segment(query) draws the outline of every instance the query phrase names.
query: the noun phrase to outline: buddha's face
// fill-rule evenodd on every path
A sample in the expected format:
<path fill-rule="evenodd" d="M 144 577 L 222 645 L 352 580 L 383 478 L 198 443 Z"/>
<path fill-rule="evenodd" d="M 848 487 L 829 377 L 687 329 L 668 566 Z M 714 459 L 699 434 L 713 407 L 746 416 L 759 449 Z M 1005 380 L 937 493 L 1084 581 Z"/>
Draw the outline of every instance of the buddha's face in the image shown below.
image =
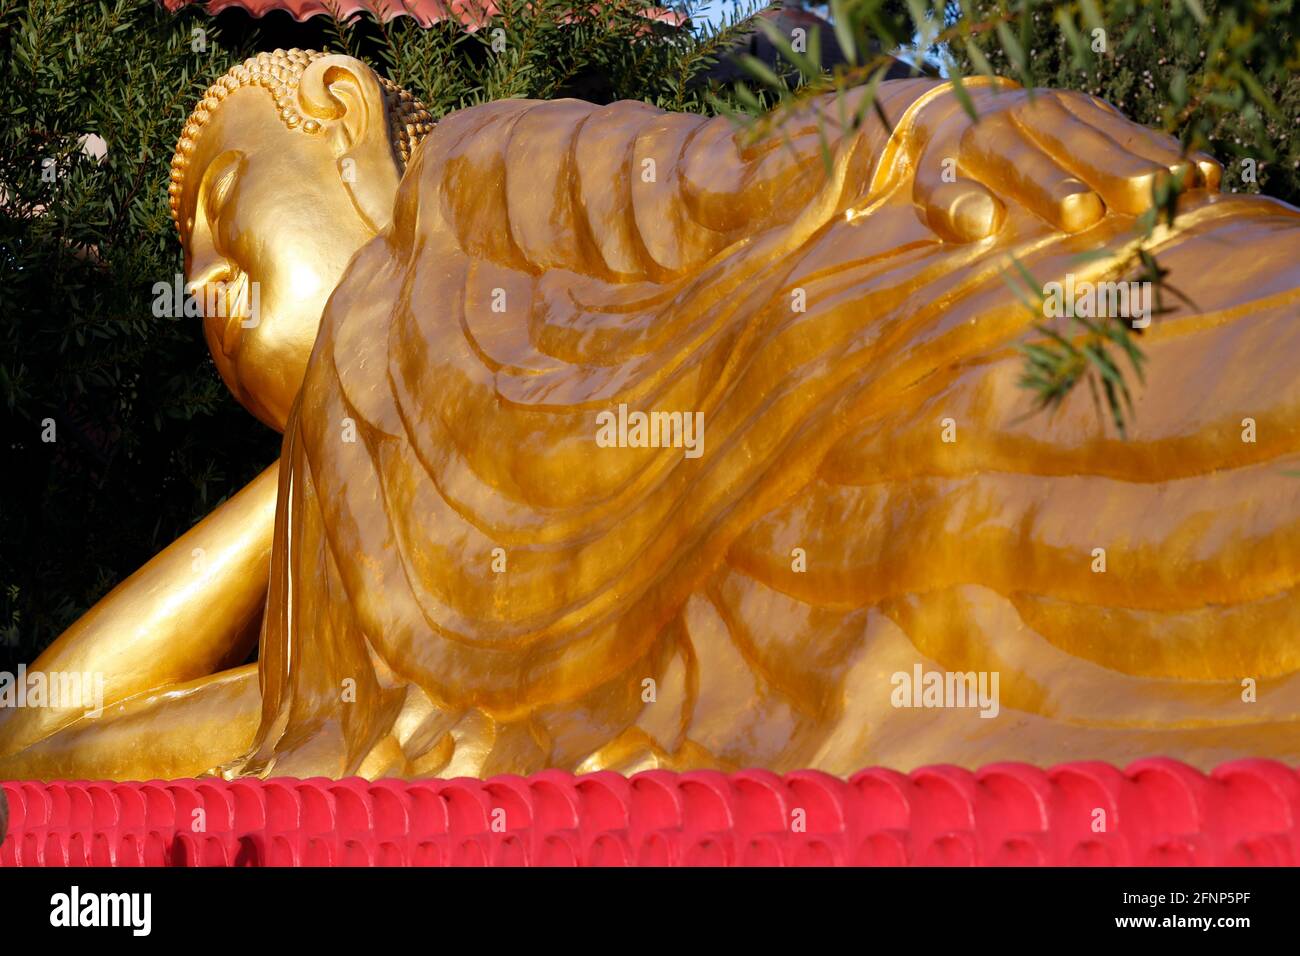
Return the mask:
<path fill-rule="evenodd" d="M 267 89 L 249 86 L 231 91 L 199 132 L 182 187 L 178 215 L 184 248 L 187 289 L 204 304 L 204 333 L 221 376 L 238 400 L 266 424 L 282 431 L 304 375 L 326 302 L 354 253 L 387 223 L 378 210 L 391 210 L 400 173 L 398 160 L 388 145 L 382 100 L 369 106 L 379 114 L 368 131 L 361 122 L 346 130 L 331 131 L 327 121 L 315 133 L 288 127 L 277 114 L 275 102 Z M 382 136 L 381 149 L 355 149 L 359 137 Z M 341 97 L 343 105 L 359 103 L 365 91 Z"/>

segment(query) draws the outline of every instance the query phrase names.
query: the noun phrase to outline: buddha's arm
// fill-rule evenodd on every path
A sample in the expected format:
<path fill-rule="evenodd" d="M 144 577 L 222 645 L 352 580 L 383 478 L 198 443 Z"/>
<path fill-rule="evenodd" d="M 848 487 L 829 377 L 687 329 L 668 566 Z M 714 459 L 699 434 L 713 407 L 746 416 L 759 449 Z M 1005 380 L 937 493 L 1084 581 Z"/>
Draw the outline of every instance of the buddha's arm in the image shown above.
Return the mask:
<path fill-rule="evenodd" d="M 279 470 L 278 462 L 119 585 L 69 628 L 28 669 L 28 673 L 91 675 L 92 688 L 102 675 L 103 700 L 77 702 L 85 706 L 35 706 L 0 709 L 0 755 L 11 754 L 76 720 L 100 703 L 105 706 L 162 685 L 192 681 L 243 661 L 255 642 L 267 585 Z"/>
<path fill-rule="evenodd" d="M 598 107 L 575 101 L 502 101 L 462 111 L 440 122 L 398 199 L 398 219 L 413 223 L 417 195 L 441 194 L 442 211 L 462 250 L 472 257 L 529 272 L 563 269 L 618 282 L 672 282 L 696 272 L 721 251 L 773 228 L 798 231 L 816 226 L 851 203 L 862 214 L 888 192 L 909 197 L 919 217 L 942 239 L 959 244 L 981 241 L 1000 232 L 1009 206 L 1027 210 L 1054 230 L 1076 234 L 1110 214 L 1137 215 L 1149 207 L 1156 178 L 1173 171 L 1184 176 L 1184 187 L 1218 189 L 1219 166 L 1206 156 L 1183 157 L 1173 138 L 1131 122 L 1105 104 L 1080 94 L 973 81 L 967 84 L 980 120 L 968 118 L 950 84 L 924 79 L 881 83 L 878 100 L 890 126 L 864 107 L 865 90 L 817 98 L 783 118 L 778 130 L 752 140 L 727 119 L 668 113 L 632 101 Z"/>

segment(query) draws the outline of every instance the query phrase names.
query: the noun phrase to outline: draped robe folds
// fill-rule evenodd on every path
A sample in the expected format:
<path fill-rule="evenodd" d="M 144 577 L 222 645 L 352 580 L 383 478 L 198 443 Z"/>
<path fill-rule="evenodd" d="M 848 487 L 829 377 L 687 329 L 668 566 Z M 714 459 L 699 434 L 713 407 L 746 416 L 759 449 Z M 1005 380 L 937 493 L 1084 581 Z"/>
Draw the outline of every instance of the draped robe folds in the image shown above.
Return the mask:
<path fill-rule="evenodd" d="M 1195 194 L 1155 248 L 1171 282 L 1195 302 L 1158 317 L 1139 341 L 1149 358 L 1126 441 L 1107 429 L 1083 386 L 1053 416 L 1030 414 L 1016 349 L 1037 323 L 1005 277 L 1013 254 L 1043 283 L 1093 269 L 1078 254 L 1132 241 L 1133 218 L 1112 214 L 1085 232 L 1067 236 L 1011 204 L 997 238 L 960 246 L 936 238 L 913 205 L 908 103 L 922 80 L 883 84 L 894 138 L 875 119 L 820 146 L 814 112 L 786 124 L 784 134 L 747 146 L 727 120 L 665 113 L 640 103 L 503 101 L 448 116 L 420 147 L 402 182 L 392 227 L 359 253 L 330 301 L 286 440 L 260 668 L 264 710 L 255 749 L 229 772 L 333 776 L 752 766 L 850 773 L 864 766 L 1134 758 L 1161 753 L 1204 767 L 1244 754 L 1300 761 L 1300 556 L 1300 348 L 1300 213 L 1268 200 Z M 674 447 L 598 447 L 597 416 L 622 406 L 639 411 L 703 412 L 705 454 L 693 459 Z M 895 676 L 938 671 L 998 675 L 999 709 L 907 706 Z"/>

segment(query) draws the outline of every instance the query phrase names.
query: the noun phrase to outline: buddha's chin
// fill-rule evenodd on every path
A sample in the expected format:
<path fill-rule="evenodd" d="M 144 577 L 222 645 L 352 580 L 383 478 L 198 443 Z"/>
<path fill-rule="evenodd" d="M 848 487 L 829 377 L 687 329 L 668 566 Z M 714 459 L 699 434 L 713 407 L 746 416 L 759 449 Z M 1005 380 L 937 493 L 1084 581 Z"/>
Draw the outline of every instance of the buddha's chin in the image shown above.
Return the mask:
<path fill-rule="evenodd" d="M 289 395 L 285 374 L 269 373 L 260 365 L 253 368 L 242 367 L 237 356 L 232 367 L 233 379 L 222 374 L 232 392 L 241 405 L 263 423 L 279 432 L 284 431 L 292 403 L 301 384 L 301 376 L 294 377 L 293 393 Z"/>
<path fill-rule="evenodd" d="M 205 330 L 212 358 L 222 380 L 237 401 L 260 421 L 279 432 L 284 431 L 291 406 L 301 385 L 306 363 L 276 353 L 246 329 L 235 347 L 229 354 L 221 348 L 222 329 L 207 326 Z"/>
<path fill-rule="evenodd" d="M 238 401 L 259 420 L 277 432 L 284 433 L 288 415 L 288 409 L 281 410 L 270 407 L 259 400 L 244 388 L 235 394 Z"/>
<path fill-rule="evenodd" d="M 279 432 L 284 431 L 291 402 L 280 402 L 270 399 L 269 393 L 273 391 L 262 375 L 255 373 L 247 374 L 247 370 L 241 370 L 238 355 L 231 357 L 214 353 L 213 357 L 221 377 L 230 392 L 243 407 L 263 423 Z"/>

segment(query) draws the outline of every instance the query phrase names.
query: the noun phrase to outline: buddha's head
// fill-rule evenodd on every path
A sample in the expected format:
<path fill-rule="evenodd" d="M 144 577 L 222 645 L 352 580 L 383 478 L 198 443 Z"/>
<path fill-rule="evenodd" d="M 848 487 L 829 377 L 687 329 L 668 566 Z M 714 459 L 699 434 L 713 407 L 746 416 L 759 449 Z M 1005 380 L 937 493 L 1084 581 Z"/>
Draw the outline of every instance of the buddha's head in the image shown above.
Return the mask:
<path fill-rule="evenodd" d="M 400 178 L 413 149 L 432 126 L 431 116 L 418 101 L 355 58 L 312 51 L 280 50 L 246 60 L 210 87 L 185 126 L 171 166 L 170 205 L 184 248 L 187 289 L 203 304 L 205 335 L 220 374 L 237 399 L 263 422 L 282 430 L 301 384 L 325 304 L 355 251 L 389 225 Z"/>

